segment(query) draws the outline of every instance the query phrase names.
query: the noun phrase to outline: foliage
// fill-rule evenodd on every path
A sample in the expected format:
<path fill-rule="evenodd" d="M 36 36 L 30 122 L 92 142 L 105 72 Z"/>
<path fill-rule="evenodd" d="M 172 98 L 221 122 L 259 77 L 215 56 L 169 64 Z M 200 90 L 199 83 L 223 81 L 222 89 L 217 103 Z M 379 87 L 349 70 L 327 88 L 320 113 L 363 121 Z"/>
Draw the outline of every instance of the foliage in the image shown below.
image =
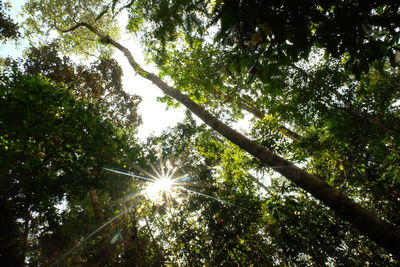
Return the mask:
<path fill-rule="evenodd" d="M 21 264 L 28 252 L 28 237 L 34 234 L 39 236 L 49 234 L 59 227 L 60 220 L 63 214 L 59 212 L 57 207 L 66 205 L 75 199 L 79 199 L 86 195 L 89 189 L 95 188 L 104 189 L 113 192 L 110 186 L 118 181 L 122 186 L 124 181 L 115 176 L 104 173 L 101 168 L 108 165 L 119 165 L 124 155 L 132 154 L 127 145 L 124 133 L 114 128 L 110 122 L 102 116 L 103 112 L 99 105 L 83 100 L 76 100 L 66 88 L 43 78 L 14 72 L 15 73 L 3 73 L 1 77 L 1 110 L 0 114 L 1 132 L 1 186 L 1 204 L 3 213 L 2 226 L 11 229 L 1 235 L 2 261 L 6 266 L 15 262 Z"/>
<path fill-rule="evenodd" d="M 10 17 L 10 16 L 6 14 L 10 7 L 7 3 L 6 3 L 2 1 L 0 3 L 0 41 L 4 42 L 5 41 L 9 39 L 15 39 L 19 37 L 18 26 Z"/>
<path fill-rule="evenodd" d="M 268 58 L 268 53 L 274 53 L 282 59 L 286 59 L 293 62 L 301 58 L 307 58 L 312 46 L 322 47 L 326 49 L 327 53 L 336 58 L 341 57 L 346 60 L 345 67 L 350 69 L 353 73 L 368 72 L 369 65 L 373 62 L 389 58 L 394 67 L 395 51 L 399 51 L 396 26 L 400 18 L 398 13 L 399 4 L 392 1 L 355 1 L 306 1 L 301 2 L 291 1 L 283 3 L 276 1 L 270 1 L 266 4 L 258 1 L 233 1 L 225 2 L 216 0 L 214 16 L 215 20 L 220 22 L 220 28 L 219 37 L 228 43 L 235 43 L 243 50 L 257 53 Z"/>
<path fill-rule="evenodd" d="M 272 151 L 290 158 L 295 162 L 307 165 L 309 170 L 321 177 L 326 177 L 327 182 L 355 197 L 361 197 L 370 208 L 379 206 L 377 213 L 382 208 L 393 223 L 398 224 L 398 218 L 394 211 L 398 205 L 397 197 L 398 175 L 391 172 L 390 164 L 394 169 L 398 168 L 397 159 L 398 136 L 376 123 L 377 118 L 399 130 L 398 104 L 399 94 L 397 83 L 399 76 L 398 71 L 387 66 L 385 71 L 372 70 L 367 74 L 360 75 L 358 79 L 347 73 L 342 63 L 333 59 L 312 64 L 291 64 L 284 66 L 272 65 L 261 58 L 255 74 L 249 74 L 243 71 L 250 62 L 244 58 L 248 55 L 241 55 L 234 52 L 220 51 L 217 44 L 211 44 L 199 38 L 198 42 L 186 43 L 179 46 L 167 45 L 164 49 L 165 53 L 161 57 L 158 48 L 150 47 L 151 56 L 159 65 L 162 75 L 168 79 L 172 79 L 179 90 L 188 93 L 196 102 L 204 104 L 222 118 L 232 119 L 241 117 L 239 112 L 247 111 L 263 119 L 256 122 L 253 132 L 254 136 L 259 142 Z M 282 125 L 288 126 L 303 138 L 293 141 L 283 130 Z M 320 55 L 316 52 L 309 57 L 310 62 Z M 384 209 L 382 202 L 392 203 Z M 378 181 L 382 181 L 386 188 L 381 188 Z M 365 114 L 360 118 L 359 113 Z M 382 194 L 383 190 L 389 193 Z"/>
<path fill-rule="evenodd" d="M 107 116 L 115 125 L 135 128 L 140 124 L 140 119 L 137 113 L 138 105 L 140 101 L 140 97 L 136 95 L 126 93 L 123 89 L 122 82 L 123 73 L 121 68 L 114 59 L 103 57 L 87 66 L 83 64 L 75 64 L 69 57 L 59 55 L 58 46 L 55 42 L 54 43 L 36 48 L 32 47 L 26 53 L 26 58 L 23 65 L 27 74 L 39 74 L 56 82 L 64 83 L 74 94 L 79 99 L 85 99 L 91 101 L 95 101 L 107 108 Z"/>
<path fill-rule="evenodd" d="M 135 29 L 139 26 L 148 30 L 145 35 L 149 45 L 156 49 L 155 43 L 161 42 L 162 48 L 185 35 L 188 41 L 207 35 L 212 38 L 225 50 L 232 52 L 245 54 L 252 62 L 251 66 L 255 64 L 263 64 L 259 61 L 275 63 L 282 65 L 307 59 L 313 47 L 323 48 L 326 52 L 326 57 L 332 56 L 343 60 L 346 68 L 354 74 L 359 75 L 368 71 L 370 66 L 381 66 L 385 60 L 389 60 L 394 68 L 396 51 L 400 52 L 397 27 L 400 19 L 398 13 L 400 6 L 392 1 L 365 1 L 361 2 L 357 1 L 303 1 L 299 4 L 295 1 L 290 1 L 283 3 L 279 1 L 270 1 L 266 3 L 259 1 L 181 1 L 163 1 L 158 5 L 154 5 L 153 1 L 135 1 L 131 7 L 132 17 L 130 28 Z M 143 20 L 148 21 L 151 26 L 147 27 Z"/>
<path fill-rule="evenodd" d="M 60 51 L 95 50 L 101 45 L 112 44 L 110 37 L 116 37 L 112 14 L 120 3 L 130 11 L 128 27 L 132 34 L 140 35 L 150 58 L 160 68 L 160 76 L 225 122 L 232 124 L 249 112 L 254 116 L 246 133 L 269 151 L 286 158 L 367 208 L 380 218 L 398 227 L 399 191 L 399 73 L 394 61 L 398 45 L 398 4 L 391 1 L 338 1 L 270 2 L 250 1 L 139 1 L 106 3 L 89 1 L 77 3 L 70 1 L 53 5 L 44 1 L 30 1 L 25 10 L 31 15 L 26 27 L 41 32 L 37 25 L 69 29 L 81 21 L 90 23 L 106 37 L 99 42 L 83 26 L 59 36 L 62 41 Z M 122 222 L 125 233 L 117 247 L 120 257 L 107 262 L 135 264 L 128 254 L 147 251 L 137 264 L 142 265 L 160 264 L 196 266 L 241 265 L 247 266 L 336 265 L 397 265 L 393 258 L 304 191 L 280 177 L 265 177 L 274 174 L 237 147 L 203 126 L 198 126 L 190 116 L 185 122 L 157 137 L 150 138 L 139 158 L 123 168 L 142 175 L 152 172 L 151 165 L 161 164 L 164 158 L 180 167 L 177 176 L 190 175 L 194 183 L 186 183 L 176 198 L 168 198 L 165 193 L 160 204 L 141 197 L 126 200 L 128 204 L 115 205 L 134 207 Z M 103 247 L 93 240 L 80 252 L 67 259 L 70 264 L 75 256 L 80 263 L 100 263 Z M 140 190 L 144 185 L 133 183 L 131 190 Z M 61 66 L 65 66 L 62 59 L 52 56 Z M 175 103 L 166 96 L 165 103 Z M 286 166 L 270 166 L 275 170 Z M 104 196 L 103 202 L 113 206 Z M 129 59 L 129 53 L 119 47 Z M 76 77 L 71 72 L 64 77 Z M 266 187 L 265 182 L 271 180 L 271 185 Z M 147 75 L 155 77 L 134 66 Z M 299 170 L 293 165 L 290 170 Z"/>
<path fill-rule="evenodd" d="M 209 266 L 230 265 L 261 266 L 304 265 L 317 266 L 328 263 L 339 266 L 346 265 L 363 265 L 366 261 L 379 265 L 393 265 L 394 263 L 386 253 L 362 236 L 351 230 L 350 226 L 314 200 L 307 194 L 280 179 L 273 178 L 270 186 L 262 193 L 257 188 L 258 184 L 251 173 L 256 167 L 250 158 L 234 146 L 220 139 L 211 131 L 197 125 L 190 117 L 184 122 L 158 136 L 149 139 L 144 154 L 148 160 L 155 162 L 157 158 L 154 153 L 162 153 L 164 157 L 172 155 L 172 159 L 179 158 L 182 165 L 175 177 L 190 175 L 191 180 L 183 185 L 184 189 L 176 189 L 178 193 L 174 198 L 166 196 L 163 202 L 142 207 L 136 216 L 145 216 L 146 225 L 154 235 L 153 237 L 163 250 L 164 260 L 170 264 L 184 266 Z M 269 176 L 261 170 L 257 177 Z"/>
<path fill-rule="evenodd" d="M 24 12 L 33 16 L 28 18 L 24 26 L 27 35 L 31 36 L 30 40 L 35 40 L 35 44 L 44 42 L 40 38 L 49 33 L 56 27 L 62 30 L 66 30 L 73 26 L 79 21 L 84 21 L 93 24 L 109 34 L 112 37 L 119 37 L 119 30 L 112 14 L 108 12 L 104 13 L 99 20 L 99 16 L 110 1 L 87 0 L 83 1 L 50 1 L 44 0 L 38 1 L 27 2 L 24 8 Z M 72 34 L 65 34 L 66 40 L 60 43 L 60 48 L 71 53 L 75 53 L 86 56 L 91 53 L 99 51 L 103 54 L 110 54 L 111 52 L 100 40 L 92 38 L 88 31 L 84 29 L 80 29 Z"/>

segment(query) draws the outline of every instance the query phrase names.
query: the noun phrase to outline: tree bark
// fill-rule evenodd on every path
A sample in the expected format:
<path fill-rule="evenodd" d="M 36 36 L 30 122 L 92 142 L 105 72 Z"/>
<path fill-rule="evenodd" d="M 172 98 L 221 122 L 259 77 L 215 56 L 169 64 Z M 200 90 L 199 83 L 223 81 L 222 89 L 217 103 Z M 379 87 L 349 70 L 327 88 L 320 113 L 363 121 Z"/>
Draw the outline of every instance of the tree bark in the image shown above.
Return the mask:
<path fill-rule="evenodd" d="M 323 181 L 317 177 L 303 170 L 241 134 L 219 120 L 201 106 L 196 103 L 176 89 L 171 87 L 154 74 L 146 71 L 136 62 L 128 49 L 87 23 L 78 23 L 76 26 L 62 32 L 72 31 L 80 27 L 85 27 L 104 40 L 122 52 L 129 62 L 135 72 L 144 78 L 149 80 L 159 87 L 164 93 L 170 96 L 188 108 L 191 112 L 195 114 L 208 125 L 229 140 L 258 159 L 267 166 L 273 169 L 309 193 L 336 212 L 339 216 L 352 224 L 354 228 L 366 235 L 397 258 L 400 259 L 400 231 L 391 224 L 375 216 L 369 211 Z"/>
<path fill-rule="evenodd" d="M 112 250 L 108 243 L 108 240 L 110 240 L 110 231 L 108 225 L 101 233 L 101 235 L 103 239 L 103 241 L 101 245 L 101 253 L 107 263 L 110 264 L 113 262 L 113 255 Z M 89 196 L 91 201 L 93 212 L 98 222 L 103 222 L 104 220 L 104 215 L 99 198 L 98 199 L 97 191 L 96 189 L 92 189 L 90 190 L 89 191 Z"/>
<path fill-rule="evenodd" d="M 89 191 L 89 195 L 91 200 L 92 208 L 94 214 L 96 218 L 100 221 L 104 220 L 104 213 L 103 213 L 99 199 L 97 195 L 97 193 L 96 189 L 92 189 L 90 190 Z"/>

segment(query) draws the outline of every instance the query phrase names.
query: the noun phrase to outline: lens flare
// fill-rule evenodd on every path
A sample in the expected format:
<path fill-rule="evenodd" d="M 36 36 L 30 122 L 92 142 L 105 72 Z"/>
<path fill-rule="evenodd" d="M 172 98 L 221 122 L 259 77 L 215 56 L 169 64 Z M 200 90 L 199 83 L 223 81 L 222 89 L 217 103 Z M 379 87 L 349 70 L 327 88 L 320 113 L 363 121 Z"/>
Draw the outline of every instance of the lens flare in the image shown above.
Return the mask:
<path fill-rule="evenodd" d="M 153 202 L 163 202 L 166 198 L 175 199 L 174 203 L 179 203 L 179 191 L 186 191 L 190 193 L 196 194 L 205 198 L 211 199 L 227 205 L 231 206 L 251 212 L 253 212 L 229 201 L 225 200 L 184 187 L 187 185 L 193 186 L 192 180 L 193 176 L 184 175 L 173 178 L 178 171 L 179 167 L 177 166 L 173 168 L 167 162 L 165 171 L 163 165 L 158 171 L 152 164 L 151 167 L 157 175 L 153 175 L 140 167 L 134 167 L 138 170 L 148 176 L 147 177 L 108 168 L 102 168 L 103 170 L 139 179 L 148 182 L 144 189 L 131 195 L 130 198 L 136 198 L 143 195 Z M 133 208 L 133 206 L 124 210 L 108 220 L 99 227 L 82 239 L 74 246 L 60 257 L 52 264 L 49 266 L 57 266 L 69 256 L 78 248 L 100 231 Z M 110 241 L 110 244 L 115 244 L 122 235 L 122 232 L 117 232 Z"/>
<path fill-rule="evenodd" d="M 157 202 L 161 201 L 163 197 L 167 196 L 171 196 L 173 193 L 173 189 L 174 181 L 170 178 L 172 177 L 165 176 L 161 176 L 160 178 L 148 184 L 144 192 L 144 195 L 149 199 L 153 201 Z"/>

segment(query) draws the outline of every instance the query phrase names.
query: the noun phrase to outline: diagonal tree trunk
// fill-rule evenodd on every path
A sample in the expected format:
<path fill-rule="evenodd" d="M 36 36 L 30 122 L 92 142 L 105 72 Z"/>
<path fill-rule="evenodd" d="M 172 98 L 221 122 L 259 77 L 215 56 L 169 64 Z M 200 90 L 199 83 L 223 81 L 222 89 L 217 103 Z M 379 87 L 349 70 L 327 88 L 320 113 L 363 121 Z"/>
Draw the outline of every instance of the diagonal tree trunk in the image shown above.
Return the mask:
<path fill-rule="evenodd" d="M 195 114 L 208 125 L 229 140 L 258 159 L 267 166 L 273 169 L 309 193 L 336 212 L 339 216 L 349 222 L 358 230 L 362 233 L 368 236 L 374 241 L 400 260 L 400 231 L 391 224 L 375 216 L 370 212 L 317 177 L 303 170 L 241 134 L 219 120 L 201 106 L 196 103 L 176 89 L 171 87 L 156 75 L 146 71 L 137 63 L 128 49 L 106 35 L 89 24 L 81 22 L 69 29 L 65 30 L 59 30 L 63 32 L 69 32 L 81 27 L 85 27 L 99 37 L 105 42 L 113 46 L 122 52 L 129 62 L 135 72 L 141 76 L 157 85 L 163 92 L 187 107 L 191 112 Z"/>

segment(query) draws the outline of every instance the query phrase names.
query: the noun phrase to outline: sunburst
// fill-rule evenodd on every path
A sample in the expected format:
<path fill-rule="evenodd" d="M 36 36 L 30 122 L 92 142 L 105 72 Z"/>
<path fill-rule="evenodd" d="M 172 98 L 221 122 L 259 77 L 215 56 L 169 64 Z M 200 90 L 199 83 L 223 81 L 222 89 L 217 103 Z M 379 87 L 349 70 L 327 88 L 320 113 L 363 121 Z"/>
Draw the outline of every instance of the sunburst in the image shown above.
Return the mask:
<path fill-rule="evenodd" d="M 163 198 L 168 197 L 174 197 L 176 194 L 174 186 L 175 184 L 173 179 L 169 176 L 162 176 L 152 182 L 148 183 L 144 191 L 144 195 L 150 200 L 154 202 L 159 202 L 163 200 Z"/>
<path fill-rule="evenodd" d="M 208 199 L 214 200 L 227 205 L 252 212 L 251 211 L 233 203 L 232 202 L 208 195 L 185 187 L 187 185 L 193 185 L 191 181 L 193 177 L 191 176 L 179 176 L 175 178 L 174 177 L 179 167 L 171 168 L 170 164 L 166 164 L 166 173 L 162 164 L 159 172 L 151 163 L 150 165 L 156 175 L 150 173 L 139 167 L 134 167 L 148 177 L 141 176 L 127 172 L 106 168 L 101 168 L 107 171 L 139 179 L 147 182 L 146 186 L 141 190 L 130 195 L 131 198 L 136 198 L 142 195 L 146 196 L 151 202 L 159 202 L 169 198 L 174 199 L 174 203 L 180 203 L 178 195 L 179 191 L 184 191 L 201 196 Z M 54 266 L 61 262 L 80 246 L 108 225 L 113 222 L 132 209 L 134 207 L 129 207 L 108 220 L 103 224 L 85 237 L 78 241 L 75 246 L 74 246 L 54 262 L 51 266 Z M 110 244 L 114 244 L 122 233 L 118 232 L 110 241 Z"/>

